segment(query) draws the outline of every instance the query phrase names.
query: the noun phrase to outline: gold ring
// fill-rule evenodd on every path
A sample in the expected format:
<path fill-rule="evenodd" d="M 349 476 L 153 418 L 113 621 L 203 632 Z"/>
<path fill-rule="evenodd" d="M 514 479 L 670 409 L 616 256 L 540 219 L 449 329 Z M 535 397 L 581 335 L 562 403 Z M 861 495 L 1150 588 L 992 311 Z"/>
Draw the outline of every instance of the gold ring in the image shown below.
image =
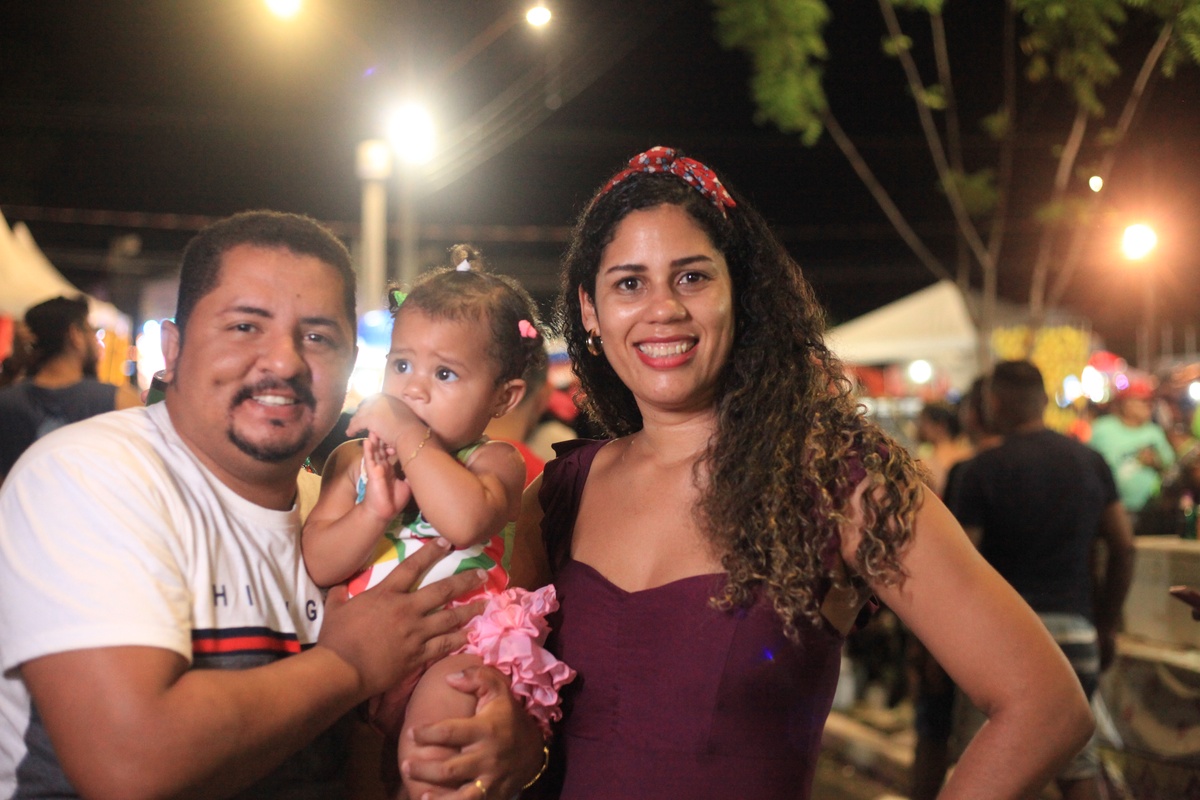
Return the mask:
<path fill-rule="evenodd" d="M 481 800 L 486 800 L 487 796 L 487 790 L 481 779 L 477 778 L 472 784 L 480 791 L 481 795 Z"/>

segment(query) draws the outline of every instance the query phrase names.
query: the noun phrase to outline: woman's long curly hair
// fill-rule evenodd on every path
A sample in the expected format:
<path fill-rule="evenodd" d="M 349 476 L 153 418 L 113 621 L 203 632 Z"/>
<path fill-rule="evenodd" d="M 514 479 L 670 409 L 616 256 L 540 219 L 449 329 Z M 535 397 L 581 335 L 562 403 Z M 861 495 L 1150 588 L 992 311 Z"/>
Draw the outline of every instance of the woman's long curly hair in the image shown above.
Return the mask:
<path fill-rule="evenodd" d="M 831 585 L 844 586 L 865 578 L 896 582 L 903 577 L 899 557 L 910 541 L 922 491 L 915 467 L 905 450 L 864 417 L 840 363 L 824 344 L 825 315 L 797 264 L 744 198 L 730 190 L 738 204 L 724 213 L 703 194 L 674 175 L 659 173 L 634 173 L 606 192 L 595 195 L 577 222 L 564 263 L 558 321 L 582 389 L 581 408 L 612 435 L 626 435 L 642 429 L 642 418 L 635 399 L 604 357 L 587 353 L 578 288 L 594 298 L 600 259 L 621 220 L 634 211 L 669 204 L 681 207 L 692 217 L 726 258 L 733 284 L 735 334 L 730 356 L 718 379 L 716 431 L 695 471 L 706 476 L 697 518 L 722 555 L 728 578 L 723 593 L 713 600 L 721 608 L 748 606 L 764 591 L 794 641 L 800 617 L 819 623 L 821 599 Z M 848 519 L 850 498 L 863 479 L 871 481 L 863 499 L 863 530 L 852 577 L 841 568 L 840 528 Z"/>

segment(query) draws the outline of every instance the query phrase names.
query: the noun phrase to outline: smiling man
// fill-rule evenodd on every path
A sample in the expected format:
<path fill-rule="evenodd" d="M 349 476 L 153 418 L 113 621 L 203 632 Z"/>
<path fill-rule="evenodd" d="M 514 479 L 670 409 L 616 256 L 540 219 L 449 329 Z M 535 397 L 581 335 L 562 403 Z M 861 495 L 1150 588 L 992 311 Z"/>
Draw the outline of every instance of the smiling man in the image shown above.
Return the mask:
<path fill-rule="evenodd" d="M 407 589 L 446 550 L 427 547 L 379 586 L 346 603 L 344 589 L 334 590 L 326 604 L 300 559 L 296 480 L 302 461 L 338 419 L 355 353 L 354 279 L 348 253 L 339 241 L 309 218 L 271 212 L 247 212 L 219 222 L 199 234 L 184 253 L 176 321 L 163 326 L 168 385 L 165 403 L 105 415 L 60 429 L 39 441 L 17 462 L 0 495 L 0 797 L 160 797 L 165 796 L 342 797 L 339 720 L 348 710 L 465 641 L 458 627 L 477 607 L 442 608 L 447 601 L 477 587 L 481 576 L 468 572 L 411 593 Z"/>

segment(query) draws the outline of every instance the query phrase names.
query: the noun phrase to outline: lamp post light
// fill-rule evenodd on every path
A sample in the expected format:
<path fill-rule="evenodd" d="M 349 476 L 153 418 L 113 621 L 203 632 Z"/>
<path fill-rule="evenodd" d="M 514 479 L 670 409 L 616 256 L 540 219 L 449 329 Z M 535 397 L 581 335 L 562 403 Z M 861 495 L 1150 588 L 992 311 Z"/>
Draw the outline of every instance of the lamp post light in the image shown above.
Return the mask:
<path fill-rule="evenodd" d="M 361 269 L 359 277 L 359 308 L 373 308 L 382 301 L 386 279 L 387 223 L 387 182 L 392 172 L 392 159 L 390 146 L 385 140 L 365 140 L 358 145 L 356 156 L 356 172 L 362 184 Z"/>
<path fill-rule="evenodd" d="M 1144 299 L 1143 322 L 1137 337 L 1137 361 L 1140 368 L 1149 373 L 1153 368 L 1153 336 L 1155 308 L 1155 281 L 1147 269 L 1147 274 L 1143 274 Z M 1137 262 L 1144 262 L 1157 245 L 1157 234 L 1150 226 L 1143 223 L 1126 226 L 1122 237 L 1121 250 L 1126 259 Z"/>
<path fill-rule="evenodd" d="M 542 27 L 549 23 L 552 15 L 550 9 L 545 6 L 541 1 L 527 10 L 525 18 L 530 25 L 536 28 Z"/>
<path fill-rule="evenodd" d="M 280 18 L 285 20 L 289 20 L 297 16 L 302 9 L 303 4 L 302 0 L 264 0 L 266 6 L 271 13 Z"/>
<path fill-rule="evenodd" d="M 399 238 L 398 275 L 401 285 L 411 286 L 419 274 L 415 183 L 418 175 L 417 167 L 430 161 L 436 152 L 436 133 L 432 118 L 421 104 L 411 102 L 401 107 L 392 115 L 387 124 L 387 137 L 401 165 L 398 205 Z"/>
<path fill-rule="evenodd" d="M 390 175 L 392 156 L 398 163 L 399 180 L 397 213 L 399 242 L 396 275 L 402 286 L 411 286 L 418 276 L 419 233 L 416 206 L 416 183 L 420 175 L 419 167 L 431 161 L 437 153 L 437 134 L 432 115 L 418 102 L 409 102 L 391 113 L 386 122 L 386 142 L 373 141 L 362 143 L 359 148 L 359 177 L 364 181 L 363 222 L 364 257 L 364 291 L 372 303 L 382 295 L 384 268 L 371 259 L 378 257 L 386 262 L 386 194 L 381 183 Z M 502 16 L 465 46 L 426 82 L 435 89 L 452 74 L 461 68 L 517 23 L 521 17 L 515 12 Z M 543 0 L 538 0 L 525 16 L 528 23 L 535 28 L 544 28 L 552 17 Z M 384 159 L 375 148 L 390 148 L 382 178 L 364 178 L 363 164 Z M 371 244 L 368 227 L 374 235 L 376 218 L 385 220 L 381 229 L 382 244 Z M 405 19 L 414 19 L 416 0 L 408 0 Z M 416 80 L 410 71 L 407 81 L 411 90 Z M 377 292 L 372 276 L 380 275 Z"/>

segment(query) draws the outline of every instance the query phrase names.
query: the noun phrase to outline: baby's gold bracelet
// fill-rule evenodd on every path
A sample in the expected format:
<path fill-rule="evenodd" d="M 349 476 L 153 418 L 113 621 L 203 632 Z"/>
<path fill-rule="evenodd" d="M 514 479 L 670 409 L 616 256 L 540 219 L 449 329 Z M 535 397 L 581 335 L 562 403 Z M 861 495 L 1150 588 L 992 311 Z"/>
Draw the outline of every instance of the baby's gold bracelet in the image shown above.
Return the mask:
<path fill-rule="evenodd" d="M 541 767 L 536 775 L 526 784 L 522 788 L 522 792 L 533 786 L 542 776 L 548 767 L 550 755 L 548 743 L 544 743 L 543 747 L 544 757 Z"/>
<path fill-rule="evenodd" d="M 431 428 L 427 426 L 425 437 L 420 442 L 406 461 L 401 464 L 401 469 L 405 470 L 419 454 L 426 443 L 430 440 L 432 433 Z"/>

